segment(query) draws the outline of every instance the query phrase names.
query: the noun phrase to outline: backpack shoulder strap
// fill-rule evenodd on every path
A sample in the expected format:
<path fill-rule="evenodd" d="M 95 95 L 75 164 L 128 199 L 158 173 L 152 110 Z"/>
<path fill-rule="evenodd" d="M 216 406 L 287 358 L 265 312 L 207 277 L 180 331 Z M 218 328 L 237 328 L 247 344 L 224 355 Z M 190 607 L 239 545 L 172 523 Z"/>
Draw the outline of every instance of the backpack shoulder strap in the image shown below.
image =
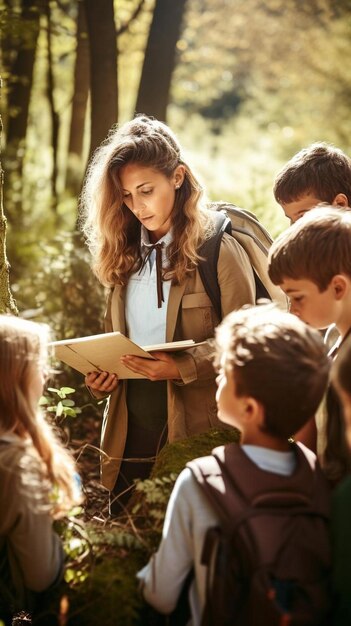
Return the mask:
<path fill-rule="evenodd" d="M 230 203 L 216 202 L 209 205 L 213 215 L 215 231 L 208 239 L 203 242 L 199 249 L 199 253 L 202 258 L 198 264 L 198 270 L 206 292 L 211 301 L 218 319 L 222 320 L 221 303 L 221 294 L 218 279 L 217 267 L 221 242 L 224 232 L 231 235 L 247 254 L 251 264 L 255 283 L 256 301 L 262 298 L 272 300 L 272 296 L 279 301 L 285 300 L 280 289 L 272 284 L 267 274 L 267 256 L 272 240 L 268 232 L 255 215 Z"/>
<path fill-rule="evenodd" d="M 214 449 L 211 456 L 196 459 L 187 464 L 211 504 L 218 514 L 224 529 L 234 526 L 245 518 L 255 515 L 255 511 L 260 511 L 267 507 L 283 507 L 290 511 L 294 508 L 306 507 L 322 517 L 328 518 L 330 503 L 330 495 L 327 483 L 313 454 L 301 445 L 293 444 L 292 448 L 295 452 L 297 463 L 296 467 L 288 482 L 285 476 L 264 472 L 250 460 L 238 444 L 229 444 Z"/>
<path fill-rule="evenodd" d="M 197 483 L 201 488 L 220 519 L 221 526 L 225 529 L 231 529 L 236 520 L 240 518 L 243 510 L 248 506 L 247 500 L 239 490 L 236 490 L 231 479 L 229 486 L 227 478 L 224 474 L 220 462 L 216 456 L 212 455 L 195 459 L 187 463 L 187 466 L 191 471 Z M 215 450 L 220 451 L 220 447 Z"/>
<path fill-rule="evenodd" d="M 198 270 L 206 291 L 212 303 L 219 321 L 222 317 L 221 310 L 221 298 L 220 289 L 217 276 L 217 266 L 221 242 L 224 232 L 232 234 L 232 227 L 230 218 L 226 216 L 224 212 L 219 211 L 213 213 L 215 227 L 215 231 L 213 235 L 202 243 L 198 252 L 203 259 L 198 263 Z"/>

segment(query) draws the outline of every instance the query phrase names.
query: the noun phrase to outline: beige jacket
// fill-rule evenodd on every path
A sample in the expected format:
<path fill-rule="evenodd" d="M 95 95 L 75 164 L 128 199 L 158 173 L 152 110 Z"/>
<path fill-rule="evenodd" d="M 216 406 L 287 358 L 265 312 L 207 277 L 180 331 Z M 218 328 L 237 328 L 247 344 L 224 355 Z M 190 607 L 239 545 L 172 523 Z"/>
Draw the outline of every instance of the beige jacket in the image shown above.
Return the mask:
<path fill-rule="evenodd" d="M 15 435 L 0 437 L 0 551 L 1 575 L 8 571 L 10 580 L 4 581 L 14 588 L 19 608 L 27 608 L 28 591 L 41 592 L 48 588 L 60 577 L 63 566 L 63 551 L 60 539 L 53 529 L 53 521 L 48 510 L 48 493 L 44 489 L 44 482 L 39 462 L 36 458 L 31 445 Z"/>
<path fill-rule="evenodd" d="M 166 341 L 192 339 L 205 344 L 174 355 L 181 375 L 181 382 L 167 381 L 168 435 L 171 442 L 221 425 L 218 419 L 215 398 L 216 389 L 215 374 L 212 363 L 213 344 L 210 340 L 214 335 L 214 330 L 218 322 L 210 300 L 204 289 L 199 273 L 195 271 L 183 284 L 171 286 L 168 304 L 166 326 Z M 218 276 L 221 292 L 222 312 L 223 316 L 245 304 L 253 304 L 255 300 L 255 286 L 251 265 L 243 248 L 230 236 L 225 234 L 222 239 L 218 264 Z M 119 382 L 117 389 L 109 398 L 104 414 L 101 438 L 102 459 L 101 470 L 101 479 L 104 486 L 112 490 L 116 480 L 122 460 L 127 435 L 128 419 L 126 400 L 126 382 Z M 109 294 L 105 319 L 105 332 L 119 331 L 125 334 L 125 289 L 117 285 Z"/>

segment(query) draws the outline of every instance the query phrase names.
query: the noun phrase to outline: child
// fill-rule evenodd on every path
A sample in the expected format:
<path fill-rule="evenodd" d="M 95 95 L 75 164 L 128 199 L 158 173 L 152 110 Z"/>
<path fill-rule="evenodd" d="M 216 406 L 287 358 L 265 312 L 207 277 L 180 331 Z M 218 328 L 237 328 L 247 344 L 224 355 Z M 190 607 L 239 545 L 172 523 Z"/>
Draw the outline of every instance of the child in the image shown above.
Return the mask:
<path fill-rule="evenodd" d="M 98 278 L 109 290 L 105 324 L 105 331 L 119 331 L 140 345 L 158 344 L 166 341 L 192 339 L 202 344 L 188 350 L 176 353 L 156 352 L 152 360 L 125 355 L 121 360 L 139 380 L 119 381 L 113 372 L 91 372 L 86 378 L 86 385 L 96 394 L 110 394 L 104 417 L 101 441 L 102 455 L 101 476 L 103 485 L 111 491 L 110 514 L 119 514 L 129 498 L 134 479 L 148 477 L 157 452 L 167 440 L 174 441 L 218 426 L 215 399 L 216 385 L 211 356 L 214 329 L 219 321 L 201 280 L 198 268 L 201 244 L 214 232 L 214 213 L 206 208 L 202 200 L 202 189 L 191 168 L 184 158 L 178 140 L 168 126 L 152 118 L 138 116 L 122 126 L 112 129 L 108 138 L 96 152 L 89 168 L 82 197 L 85 214 L 84 229 L 93 258 L 93 268 Z M 223 316 L 245 304 L 253 304 L 255 300 L 255 283 L 250 261 L 244 249 L 229 235 L 225 234 L 221 242 L 217 268 Z"/>
<path fill-rule="evenodd" d="M 268 491 L 278 481 L 283 492 L 288 490 L 305 455 L 297 452 L 297 446 L 287 441 L 314 413 L 322 397 L 328 377 L 329 364 L 320 334 L 289 314 L 271 304 L 242 309 L 227 316 L 216 331 L 216 349 L 219 372 L 217 379 L 217 407 L 220 420 L 241 430 L 241 446 L 230 444 L 219 449 L 223 458 L 234 457 L 244 471 L 251 464 L 266 478 Z M 190 587 L 189 594 L 193 626 L 199 625 L 204 608 L 206 591 L 206 567 L 200 563 L 204 540 L 207 529 L 220 525 L 218 517 L 197 483 L 190 469 L 186 468 L 179 476 L 168 504 L 160 547 L 147 566 L 138 573 L 146 600 L 162 613 L 170 613 L 174 608 L 188 572 L 194 567 L 195 577 Z M 311 472 L 309 489 L 313 495 L 312 481 L 314 472 Z M 246 480 L 250 484 L 250 468 Z"/>
<path fill-rule="evenodd" d="M 276 176 L 273 190 L 276 201 L 281 205 L 287 218 L 293 223 L 301 217 L 304 213 L 320 203 L 324 202 L 331 205 L 348 206 L 351 201 L 351 159 L 338 148 L 323 142 L 319 142 L 310 145 L 293 156 Z"/>
<path fill-rule="evenodd" d="M 333 583 L 335 598 L 335 611 L 333 626 L 344 626 L 351 623 L 351 548 L 350 533 L 351 511 L 351 477 L 347 476 L 335 490 L 333 494 L 332 511 L 333 574 Z M 331 379 L 343 406 L 343 413 L 345 422 L 346 436 L 349 448 L 351 448 L 351 337 L 345 340 L 334 362 L 331 373 Z"/>
<path fill-rule="evenodd" d="M 315 328 L 324 329 L 334 323 L 341 336 L 330 351 L 330 356 L 334 356 L 351 329 L 351 211 L 326 207 L 312 209 L 307 215 L 280 235 L 271 247 L 269 257 L 269 275 L 273 283 L 279 285 L 290 299 L 290 311 Z M 329 480 L 336 482 L 350 469 L 350 456 L 345 442 L 343 424 L 337 400 L 332 389 L 327 393 L 327 415 L 322 410 L 317 417 L 317 452 Z"/>
<path fill-rule="evenodd" d="M 53 519 L 60 517 L 72 507 L 79 499 L 77 491 L 73 460 L 55 438 L 51 429 L 38 410 L 38 401 L 42 393 L 46 368 L 48 328 L 44 326 L 12 316 L 0 315 L 0 548 L 0 618 L 9 620 L 12 613 L 19 610 L 32 610 L 39 593 L 59 582 L 63 568 L 63 553 L 61 542 L 52 527 Z"/>

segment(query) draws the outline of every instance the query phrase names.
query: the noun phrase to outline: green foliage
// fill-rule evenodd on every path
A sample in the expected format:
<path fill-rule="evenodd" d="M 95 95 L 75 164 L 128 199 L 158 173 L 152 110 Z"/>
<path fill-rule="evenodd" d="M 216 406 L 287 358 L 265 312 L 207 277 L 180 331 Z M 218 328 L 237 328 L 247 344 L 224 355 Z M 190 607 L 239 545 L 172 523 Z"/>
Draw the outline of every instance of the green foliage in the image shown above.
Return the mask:
<path fill-rule="evenodd" d="M 151 478 L 160 478 L 172 474 L 179 474 L 185 466 L 188 461 L 198 457 L 210 454 L 213 448 L 217 446 L 233 442 L 238 442 L 240 438 L 240 432 L 235 428 L 220 429 L 212 429 L 207 432 L 177 441 L 171 444 L 167 444 L 160 452 L 155 463 L 152 473 Z"/>
<path fill-rule="evenodd" d="M 89 578 L 82 585 L 78 593 L 69 593 L 71 616 L 68 623 L 71 626 L 94 626 L 98 623 L 107 626 L 114 626 L 118 624 L 129 626 L 141 624 L 139 616 L 143 603 L 137 587 L 136 571 L 143 565 L 144 555 L 137 551 L 129 552 L 123 548 L 105 556 L 103 560 L 96 563 Z"/>
<path fill-rule="evenodd" d="M 104 291 L 90 270 L 88 252 L 83 248 L 76 231 L 70 234 L 63 231 L 55 237 L 46 237 L 44 228 L 39 221 L 36 226 L 42 231 L 42 239 L 38 240 L 38 235 L 27 227 L 27 234 L 12 230 L 9 239 L 8 254 L 16 268 L 12 273 L 12 287 L 17 300 L 20 313 L 49 323 L 56 338 L 67 338 L 102 332 L 102 322 L 105 299 Z M 35 275 L 35 284 L 32 283 Z"/>
<path fill-rule="evenodd" d="M 39 403 L 41 406 L 45 406 L 46 411 L 54 413 L 57 423 L 61 422 L 68 417 L 74 418 L 82 412 L 82 409 L 76 405 L 75 401 L 67 397 L 73 393 L 75 393 L 75 389 L 68 387 L 62 387 L 58 389 L 49 386 L 47 389 L 48 395 L 41 396 Z"/>

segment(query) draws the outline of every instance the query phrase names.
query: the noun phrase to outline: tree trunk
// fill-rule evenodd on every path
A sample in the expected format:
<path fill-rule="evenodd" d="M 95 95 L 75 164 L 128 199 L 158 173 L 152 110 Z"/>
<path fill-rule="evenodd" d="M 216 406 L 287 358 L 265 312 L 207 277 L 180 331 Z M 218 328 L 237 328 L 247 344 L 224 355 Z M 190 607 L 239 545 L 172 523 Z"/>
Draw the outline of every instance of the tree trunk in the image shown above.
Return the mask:
<path fill-rule="evenodd" d="M 82 160 L 86 114 L 89 91 L 90 79 L 89 50 L 89 45 L 85 7 L 83 3 L 79 2 L 78 8 L 77 31 L 76 37 L 77 41 L 74 77 L 74 82 L 72 103 L 67 167 L 66 176 L 66 187 L 75 195 L 79 194 L 81 187 L 81 183 L 85 165 Z"/>
<path fill-rule="evenodd" d="M 51 121 L 51 134 L 52 156 L 51 188 L 52 196 L 52 206 L 55 212 L 57 209 L 57 201 L 58 203 L 57 190 L 58 164 L 58 149 L 59 127 L 59 116 L 55 108 L 54 97 L 54 78 L 53 69 L 54 63 L 52 49 L 52 30 L 51 17 L 50 0 L 46 0 L 46 6 L 45 6 L 47 21 L 47 95 L 49 106 Z"/>
<path fill-rule="evenodd" d="M 7 123 L 5 168 L 8 173 L 5 183 L 4 190 L 8 219 L 10 223 L 18 222 L 19 215 L 23 212 L 23 204 L 21 196 L 23 186 L 22 171 L 26 140 L 29 108 L 32 87 L 33 71 L 40 25 L 40 9 L 37 1 L 34 6 L 32 0 L 23 0 L 21 14 L 22 27 L 18 36 L 17 52 L 10 70 L 9 91 L 7 102 Z M 17 190 L 17 199 L 13 201 L 13 190 L 16 184 Z"/>
<path fill-rule="evenodd" d="M 117 81 L 117 56 L 116 35 L 113 0 L 84 0 L 86 11 L 87 23 L 89 36 L 90 56 L 91 88 L 91 132 L 90 155 L 106 136 L 109 129 L 118 120 L 118 111 L 117 104 L 118 100 Z"/>
<path fill-rule="evenodd" d="M 84 130 L 90 78 L 89 55 L 89 47 L 86 18 L 85 7 L 81 1 L 78 6 L 77 37 L 77 46 L 75 66 L 72 108 L 69 143 L 68 153 L 81 157 L 83 148 Z"/>
<path fill-rule="evenodd" d="M 7 145 L 12 148 L 12 152 L 23 146 L 26 136 L 29 106 L 36 49 L 39 31 L 39 26 L 40 12 L 37 6 L 33 6 L 33 0 L 23 0 L 21 18 L 26 25 L 26 41 L 22 43 L 21 47 L 18 51 L 16 59 L 11 69 L 14 80 L 9 93 L 8 102 L 9 115 L 7 133 Z"/>
<path fill-rule="evenodd" d="M 176 59 L 176 44 L 179 38 L 186 0 L 156 0 L 154 12 L 147 43 L 136 105 L 136 112 L 154 116 L 158 119 L 165 121 L 170 92 L 171 81 Z"/>
<path fill-rule="evenodd" d="M 4 214 L 3 203 L 3 184 L 4 174 L 0 159 L 0 313 L 7 313 L 18 314 L 17 307 L 10 290 L 9 273 L 9 265 L 6 252 L 6 239 L 7 221 Z M 0 150 L 1 150 L 2 129 L 3 130 L 1 115 L 0 116 Z M 2 86 L 2 80 L 0 77 L 0 91 Z"/>

